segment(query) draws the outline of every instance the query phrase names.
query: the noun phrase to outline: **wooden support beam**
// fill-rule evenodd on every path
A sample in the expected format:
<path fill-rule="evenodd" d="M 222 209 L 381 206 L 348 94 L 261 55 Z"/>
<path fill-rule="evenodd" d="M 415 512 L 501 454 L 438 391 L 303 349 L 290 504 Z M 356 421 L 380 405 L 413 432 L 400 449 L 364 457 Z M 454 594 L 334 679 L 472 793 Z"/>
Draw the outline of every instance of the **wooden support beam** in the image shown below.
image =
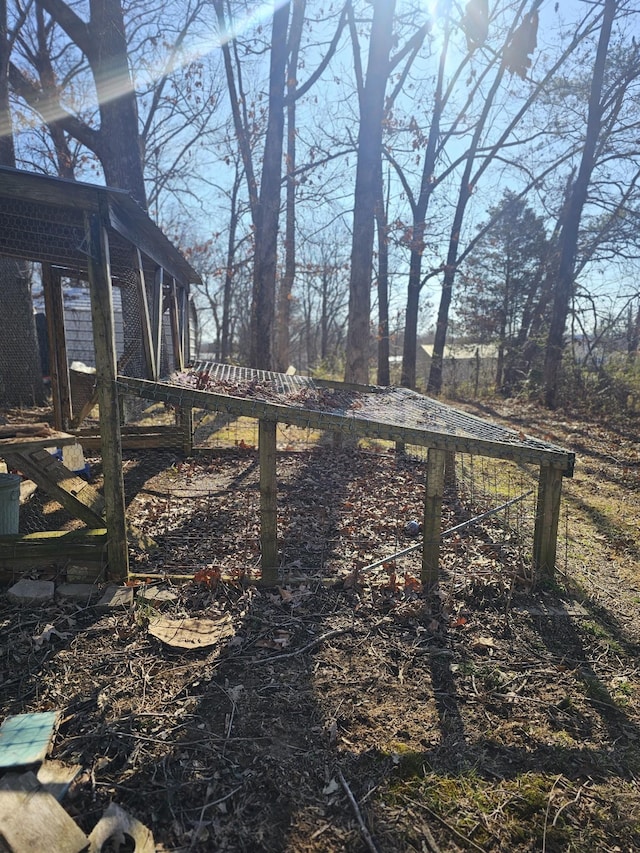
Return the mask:
<path fill-rule="evenodd" d="M 129 564 L 125 517 L 125 503 L 122 454 L 120 431 L 120 409 L 116 383 L 117 369 L 112 287 L 107 233 L 99 214 L 85 214 L 85 224 L 93 331 L 96 360 L 96 370 L 104 480 L 105 513 L 109 538 L 107 552 L 110 577 L 122 579 L 127 576 Z"/>
<path fill-rule="evenodd" d="M 37 566 L 49 565 L 55 563 L 64 565 L 70 563 L 95 564 L 93 575 L 97 577 L 100 573 L 105 557 L 108 539 L 106 528 L 94 529 L 85 528 L 77 531 L 48 531 L 30 534 L 0 537 L 0 580 L 11 580 L 11 569 L 31 569 Z"/>
<path fill-rule="evenodd" d="M 274 586 L 277 582 L 278 577 L 277 546 L 277 490 L 276 467 L 276 421 L 259 420 L 260 497 L 261 547 L 262 580 L 265 585 Z"/>
<path fill-rule="evenodd" d="M 190 309 L 189 290 L 188 284 L 181 284 L 179 290 L 180 298 L 179 302 L 180 316 L 180 327 L 182 342 L 182 350 L 185 363 L 187 363 L 193 358 L 195 354 L 191 352 L 190 341 L 191 317 Z"/>
<path fill-rule="evenodd" d="M 157 375 L 153 378 L 157 380 L 161 372 L 162 344 L 163 293 L 164 277 L 164 272 L 162 268 L 157 268 L 153 284 L 153 296 L 151 310 L 151 324 L 154 349 L 154 357 Z"/>
<path fill-rule="evenodd" d="M 145 357 L 147 370 L 147 376 L 155 380 L 159 379 L 159 374 L 154 344 L 147 294 L 142 258 L 140 251 L 137 247 L 134 251 L 134 258 L 138 296 L 140 307 L 141 332 L 143 344 L 143 349 Z"/>
<path fill-rule="evenodd" d="M 23 472 L 41 488 L 66 508 L 71 515 L 80 519 L 91 528 L 104 526 L 104 501 L 101 495 L 83 479 L 75 475 L 45 449 L 6 454 L 11 466 Z"/>
<path fill-rule="evenodd" d="M 172 279 L 170 289 L 169 310 L 174 361 L 176 369 L 182 371 L 185 365 L 182 336 L 181 335 L 180 312 L 178 303 L 177 288 L 175 279 Z"/>
<path fill-rule="evenodd" d="M 563 473 L 559 470 L 543 464 L 540 468 L 533 548 L 533 560 L 536 579 L 543 578 L 550 579 L 554 576 L 556 555 Z"/>
<path fill-rule="evenodd" d="M 445 452 L 435 448 L 428 448 L 427 463 L 423 531 L 423 543 L 422 582 L 425 590 L 438 584 L 439 564 L 439 553 L 441 534 L 441 520 L 445 473 Z"/>
<path fill-rule="evenodd" d="M 49 360 L 52 396 L 54 412 L 54 427 L 59 430 L 68 429 L 73 418 L 65 334 L 63 300 L 60 270 L 54 270 L 50 264 L 42 264 L 42 279 L 49 348 Z"/>

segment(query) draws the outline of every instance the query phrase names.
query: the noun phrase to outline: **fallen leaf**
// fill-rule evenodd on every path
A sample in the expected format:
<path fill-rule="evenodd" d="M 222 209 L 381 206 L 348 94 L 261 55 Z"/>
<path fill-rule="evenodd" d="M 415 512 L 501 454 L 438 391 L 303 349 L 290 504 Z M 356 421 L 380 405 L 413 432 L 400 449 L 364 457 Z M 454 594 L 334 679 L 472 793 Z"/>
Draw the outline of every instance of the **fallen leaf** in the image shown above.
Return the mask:
<path fill-rule="evenodd" d="M 45 642 L 49 642 L 54 635 L 61 639 L 66 639 L 71 635 L 67 632 L 60 632 L 51 624 L 47 624 L 40 634 L 36 635 L 32 638 L 37 648 L 40 648 Z"/>
<path fill-rule="evenodd" d="M 471 642 L 471 648 L 477 651 L 482 652 L 491 652 L 495 647 L 495 641 L 490 637 L 479 637 Z"/>
<path fill-rule="evenodd" d="M 293 594 L 290 590 L 284 589 L 278 586 L 278 591 L 281 597 L 283 602 L 287 603 L 291 602 L 293 598 Z"/>
<path fill-rule="evenodd" d="M 230 614 L 222 614 L 216 618 L 195 618 L 171 619 L 159 616 L 150 620 L 148 629 L 149 633 L 167 645 L 179 648 L 192 649 L 209 647 L 220 643 L 232 637 L 235 633 Z"/>
<path fill-rule="evenodd" d="M 334 777 L 323 789 L 323 794 L 328 795 L 332 794 L 339 790 L 340 790 L 340 784 Z"/>

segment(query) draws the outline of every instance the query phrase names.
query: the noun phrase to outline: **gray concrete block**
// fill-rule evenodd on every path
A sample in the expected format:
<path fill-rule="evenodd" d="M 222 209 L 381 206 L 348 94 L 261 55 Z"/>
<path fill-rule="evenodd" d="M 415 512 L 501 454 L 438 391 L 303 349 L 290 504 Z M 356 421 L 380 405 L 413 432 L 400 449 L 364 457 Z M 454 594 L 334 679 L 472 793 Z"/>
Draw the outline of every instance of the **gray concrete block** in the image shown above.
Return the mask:
<path fill-rule="evenodd" d="M 97 598 L 100 592 L 96 586 L 92 584 L 82 583 L 64 583 L 56 588 L 56 596 L 60 599 L 82 603 L 89 603 Z"/>
<path fill-rule="evenodd" d="M 55 589 L 53 581 L 49 581 L 25 579 L 21 579 L 7 591 L 7 598 L 12 602 L 23 605 L 30 605 L 46 603 L 53 601 Z"/>
<path fill-rule="evenodd" d="M 127 608 L 132 606 L 134 593 L 133 588 L 129 587 L 112 585 L 107 587 L 100 601 L 96 604 L 96 608 L 101 611 L 108 611 L 116 609 Z"/>

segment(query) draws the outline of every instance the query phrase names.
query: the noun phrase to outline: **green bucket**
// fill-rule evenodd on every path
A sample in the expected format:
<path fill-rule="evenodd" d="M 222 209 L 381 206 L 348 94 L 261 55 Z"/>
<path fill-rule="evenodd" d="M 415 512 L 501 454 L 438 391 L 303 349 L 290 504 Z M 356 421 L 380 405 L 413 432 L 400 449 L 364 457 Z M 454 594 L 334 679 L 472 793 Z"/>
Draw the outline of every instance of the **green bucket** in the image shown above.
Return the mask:
<path fill-rule="evenodd" d="M 0 535 L 13 535 L 18 534 L 19 528 L 20 483 L 21 479 L 19 475 L 2 473 L 0 476 Z"/>

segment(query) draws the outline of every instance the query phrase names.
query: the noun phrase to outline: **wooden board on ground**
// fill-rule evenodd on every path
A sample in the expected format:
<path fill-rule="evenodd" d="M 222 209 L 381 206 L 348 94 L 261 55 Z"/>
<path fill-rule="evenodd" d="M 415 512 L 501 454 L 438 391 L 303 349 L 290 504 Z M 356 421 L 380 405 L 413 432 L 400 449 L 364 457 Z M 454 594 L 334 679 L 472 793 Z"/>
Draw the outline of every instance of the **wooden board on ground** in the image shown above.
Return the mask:
<path fill-rule="evenodd" d="M 52 851 L 64 851 L 64 853 L 79 853 L 87 848 L 88 840 L 86 836 L 55 798 L 42 787 L 32 772 L 21 774 L 7 774 L 0 782 L 0 824 L 2 835 L 12 853 L 52 853 Z"/>

